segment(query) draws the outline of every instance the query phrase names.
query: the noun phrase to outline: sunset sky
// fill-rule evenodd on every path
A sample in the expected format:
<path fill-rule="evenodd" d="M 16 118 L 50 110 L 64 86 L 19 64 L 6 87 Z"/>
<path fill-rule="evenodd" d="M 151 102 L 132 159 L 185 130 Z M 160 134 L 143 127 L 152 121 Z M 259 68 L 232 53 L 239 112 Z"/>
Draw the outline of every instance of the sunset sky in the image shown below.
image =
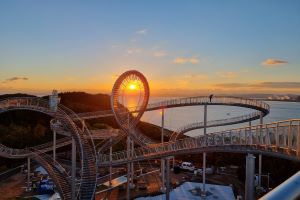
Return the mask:
<path fill-rule="evenodd" d="M 67 1 L 53 0 L 49 1 L 31 0 L 22 1 L 8 0 L 0 2 L 0 93 L 26 92 L 36 94 L 48 94 L 53 88 L 62 91 L 85 91 L 93 93 L 109 93 L 117 76 L 129 69 L 140 70 L 148 79 L 152 94 L 181 93 L 192 94 L 219 93 L 225 94 L 246 93 L 289 93 L 300 94 L 300 0 L 247 1 L 199 0 L 178 1 L 174 0 L 129 1 Z"/>

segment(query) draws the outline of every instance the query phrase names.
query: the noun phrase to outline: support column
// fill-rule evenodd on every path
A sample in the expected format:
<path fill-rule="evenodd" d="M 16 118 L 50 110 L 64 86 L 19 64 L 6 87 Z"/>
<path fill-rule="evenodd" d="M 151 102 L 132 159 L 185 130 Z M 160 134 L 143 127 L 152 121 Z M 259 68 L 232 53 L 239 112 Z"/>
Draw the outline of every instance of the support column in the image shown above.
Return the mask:
<path fill-rule="evenodd" d="M 31 171 L 30 166 L 30 157 L 28 157 L 27 160 L 27 191 L 28 191 L 32 190 L 30 188 L 30 169 Z"/>
<path fill-rule="evenodd" d="M 72 136 L 72 159 L 71 157 L 72 162 L 71 177 L 72 181 L 71 182 L 71 199 L 76 199 L 76 143 L 74 138 Z"/>
<path fill-rule="evenodd" d="M 56 160 L 56 132 L 57 131 L 53 130 L 53 157 L 54 163 Z"/>
<path fill-rule="evenodd" d="M 205 197 L 206 195 L 205 185 L 206 179 L 205 181 L 206 171 L 206 152 L 203 152 L 203 158 L 202 175 L 202 183 L 203 185 L 202 192 L 201 196 Z M 207 132 L 206 128 L 207 122 L 207 105 L 204 105 L 204 130 L 203 128 L 204 132 L 205 140 L 206 145 L 208 145 L 207 140 L 207 135 L 206 137 Z"/>
<path fill-rule="evenodd" d="M 131 172 L 130 167 L 131 169 L 131 163 L 129 163 L 131 162 L 127 162 L 127 180 L 126 195 L 126 199 L 129 200 L 130 200 L 130 186 Z M 130 160 L 130 137 L 128 134 L 127 139 L 127 157 L 128 161 Z"/>
<path fill-rule="evenodd" d="M 255 164 L 255 156 L 254 158 L 253 154 L 248 154 L 246 157 L 246 172 L 245 189 L 245 200 L 254 200 L 254 182 Z"/>
<path fill-rule="evenodd" d="M 299 122 L 298 127 L 297 141 L 297 156 L 300 157 L 300 124 Z"/>
<path fill-rule="evenodd" d="M 204 132 L 204 134 L 205 136 L 207 132 L 206 128 L 207 124 L 207 105 L 204 105 L 204 130 L 203 128 Z"/>
<path fill-rule="evenodd" d="M 261 111 L 260 116 L 260 137 L 259 135 L 260 139 L 259 137 L 259 143 L 262 144 L 263 143 L 262 136 L 262 132 L 263 118 L 263 114 Z"/>
<path fill-rule="evenodd" d="M 109 156 L 110 160 L 109 173 L 109 185 L 111 188 L 112 174 L 112 146 L 110 146 L 110 155 L 109 153 L 110 158 Z M 112 138 L 110 138 L 110 143 L 112 143 Z"/>
<path fill-rule="evenodd" d="M 261 187 L 261 182 L 262 168 L 262 154 L 259 154 L 259 169 L 258 178 L 259 178 L 258 182 L 258 186 Z"/>
<path fill-rule="evenodd" d="M 204 197 L 206 196 L 205 182 L 206 180 L 205 181 L 206 177 L 206 152 L 203 152 L 203 165 L 202 170 L 203 168 L 202 173 L 202 180 L 203 178 L 202 183 L 203 185 L 202 192 L 201 196 Z"/>
<path fill-rule="evenodd" d="M 131 162 L 131 178 L 130 185 L 132 189 L 134 186 L 134 182 L 133 184 L 134 180 L 134 164 L 135 163 Z M 131 160 L 133 158 L 134 146 L 134 142 L 135 141 L 131 140 Z"/>
<path fill-rule="evenodd" d="M 170 200 L 170 158 L 166 158 L 165 160 L 166 164 L 166 200 Z"/>
<path fill-rule="evenodd" d="M 162 183 L 161 188 L 161 192 L 165 192 L 166 191 L 165 182 L 165 160 L 163 157 L 161 160 L 161 179 Z M 164 141 L 164 108 L 162 108 L 161 111 L 161 118 L 162 116 L 161 121 L 161 145 L 163 145 Z"/>

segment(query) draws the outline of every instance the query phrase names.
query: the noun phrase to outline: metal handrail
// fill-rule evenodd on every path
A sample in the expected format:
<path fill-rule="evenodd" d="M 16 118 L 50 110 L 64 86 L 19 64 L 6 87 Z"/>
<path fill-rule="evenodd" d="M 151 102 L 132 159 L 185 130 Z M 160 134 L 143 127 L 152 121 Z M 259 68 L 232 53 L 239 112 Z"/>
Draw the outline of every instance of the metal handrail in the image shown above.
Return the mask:
<path fill-rule="evenodd" d="M 12 109 L 25 109 L 34 110 L 48 114 L 55 117 L 66 124 L 67 128 L 71 130 L 72 136 L 75 137 L 76 142 L 79 147 L 81 155 L 81 174 L 82 172 L 80 184 L 81 198 L 84 199 L 92 199 L 96 188 L 96 166 L 91 166 L 93 159 L 96 163 L 95 150 L 92 139 L 91 141 L 91 149 L 85 136 L 86 135 L 91 138 L 89 130 L 85 127 L 83 127 L 83 130 L 80 130 L 74 122 L 72 116 L 79 120 L 79 117 L 71 110 L 62 105 L 58 105 L 57 111 L 50 110 L 49 106 L 49 102 L 45 100 L 40 98 L 24 97 L 17 97 L 13 98 L 5 99 L 0 101 L 0 113 Z M 94 178 L 92 178 L 91 173 L 94 174 Z M 87 159 L 86 162 L 83 162 L 84 159 Z M 84 158 L 87 156 L 90 158 Z"/>
<path fill-rule="evenodd" d="M 194 138 L 185 138 L 172 143 L 170 141 L 163 144 L 151 147 L 151 145 L 148 149 L 142 148 L 138 148 L 134 150 L 134 158 L 142 160 L 154 155 L 159 156 L 166 155 L 171 155 L 178 151 L 186 149 L 187 150 L 193 150 L 194 148 L 198 148 L 211 146 L 240 145 L 248 147 L 259 145 L 272 148 L 272 151 L 277 151 L 277 148 L 286 148 L 288 152 L 284 152 L 291 156 L 295 156 L 300 160 L 300 119 L 290 119 L 292 120 L 287 120 L 260 125 L 248 126 L 241 128 L 222 131 L 207 134 L 206 136 L 201 136 Z M 121 151 L 113 154 L 113 164 L 118 163 L 123 163 L 127 161 L 127 156 L 126 151 Z M 109 155 L 99 155 L 99 161 L 103 164 L 109 163 Z M 292 140 L 292 144 L 288 145 L 287 140 Z M 279 135 L 280 140 L 276 140 L 276 134 Z M 281 127 L 281 130 L 276 132 L 277 127 Z M 289 153 L 291 152 L 296 152 L 293 154 Z M 285 140 L 282 138 L 286 136 Z"/>

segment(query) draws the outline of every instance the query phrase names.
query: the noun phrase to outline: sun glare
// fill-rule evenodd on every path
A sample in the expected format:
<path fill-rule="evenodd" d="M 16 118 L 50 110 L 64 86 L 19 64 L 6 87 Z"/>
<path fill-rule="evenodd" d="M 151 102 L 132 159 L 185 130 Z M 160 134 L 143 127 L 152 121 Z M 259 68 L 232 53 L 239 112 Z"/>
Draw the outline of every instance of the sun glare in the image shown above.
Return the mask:
<path fill-rule="evenodd" d="M 129 89 L 131 90 L 135 90 L 136 89 L 136 85 L 132 83 L 132 84 L 129 85 Z"/>

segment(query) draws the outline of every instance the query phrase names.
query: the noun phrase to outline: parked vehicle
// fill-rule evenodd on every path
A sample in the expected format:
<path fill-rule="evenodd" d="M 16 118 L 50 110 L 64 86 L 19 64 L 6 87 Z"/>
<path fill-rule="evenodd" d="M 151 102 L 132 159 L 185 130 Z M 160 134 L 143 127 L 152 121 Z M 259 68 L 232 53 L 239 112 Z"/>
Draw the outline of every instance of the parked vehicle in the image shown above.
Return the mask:
<path fill-rule="evenodd" d="M 195 169 L 195 167 L 192 163 L 188 162 L 182 162 L 180 166 L 180 168 L 184 170 L 188 170 L 193 172 Z"/>
<path fill-rule="evenodd" d="M 195 175 L 202 175 L 203 171 L 203 169 L 201 168 L 197 169 L 195 169 L 194 172 Z M 205 173 L 208 174 L 213 174 L 213 168 L 206 168 Z"/>

